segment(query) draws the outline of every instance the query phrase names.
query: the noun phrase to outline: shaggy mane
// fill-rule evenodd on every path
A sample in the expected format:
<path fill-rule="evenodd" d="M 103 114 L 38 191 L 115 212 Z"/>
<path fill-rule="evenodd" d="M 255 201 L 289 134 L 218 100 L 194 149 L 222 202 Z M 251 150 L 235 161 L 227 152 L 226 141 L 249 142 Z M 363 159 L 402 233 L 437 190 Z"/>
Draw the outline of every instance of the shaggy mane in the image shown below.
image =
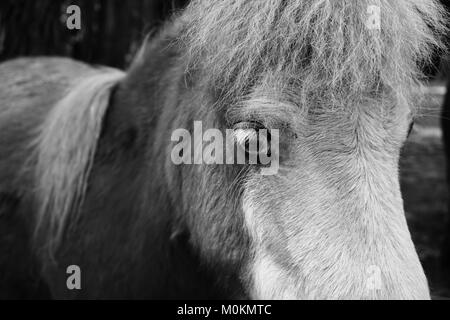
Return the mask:
<path fill-rule="evenodd" d="M 125 72 L 109 68 L 105 68 L 81 78 L 53 108 L 47 118 L 43 123 L 33 144 L 33 148 L 36 152 L 35 178 L 36 184 L 36 193 L 39 204 L 37 214 L 36 237 L 40 231 L 44 231 L 47 248 L 52 254 L 61 241 L 67 224 L 70 218 L 75 218 L 82 204 L 87 188 L 89 175 L 91 170 L 104 117 L 109 104 L 111 92 L 114 86 L 125 77 Z"/>
<path fill-rule="evenodd" d="M 433 51 L 441 47 L 439 35 L 445 33 L 443 8 L 434 0 L 251 0 L 193 0 L 185 12 L 186 29 L 181 39 L 187 50 L 188 72 L 200 69 L 206 82 L 224 90 L 228 96 L 246 95 L 255 82 L 263 82 L 264 74 L 274 74 L 290 83 L 296 84 L 304 104 L 316 103 L 321 100 L 333 105 L 343 105 L 355 100 L 381 97 L 380 91 L 390 92 L 394 103 L 405 103 L 410 104 L 414 101 L 420 75 L 418 64 L 429 59 Z M 381 15 L 381 30 L 373 30 L 367 27 L 369 16 L 368 7 L 379 6 Z"/>

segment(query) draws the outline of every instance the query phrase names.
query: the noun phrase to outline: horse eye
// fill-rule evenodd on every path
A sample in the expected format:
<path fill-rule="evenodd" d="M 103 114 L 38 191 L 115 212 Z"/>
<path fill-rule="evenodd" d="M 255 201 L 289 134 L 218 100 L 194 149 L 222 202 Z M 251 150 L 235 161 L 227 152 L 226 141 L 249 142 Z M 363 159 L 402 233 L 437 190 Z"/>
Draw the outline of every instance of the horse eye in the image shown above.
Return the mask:
<path fill-rule="evenodd" d="M 271 143 L 271 138 L 270 133 L 264 126 L 259 123 L 255 122 L 245 122 L 234 126 L 234 131 L 235 137 L 239 147 L 243 149 L 245 153 L 246 161 L 250 164 L 261 164 L 260 157 L 262 155 L 271 156 L 271 151 L 270 147 Z"/>

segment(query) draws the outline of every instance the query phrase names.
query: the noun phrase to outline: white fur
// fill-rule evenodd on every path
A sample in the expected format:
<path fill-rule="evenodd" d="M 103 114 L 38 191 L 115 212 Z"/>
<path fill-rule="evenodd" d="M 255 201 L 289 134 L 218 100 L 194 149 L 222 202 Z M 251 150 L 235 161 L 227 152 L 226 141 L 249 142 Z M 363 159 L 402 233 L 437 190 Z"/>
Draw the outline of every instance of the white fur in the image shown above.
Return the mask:
<path fill-rule="evenodd" d="M 360 164 L 353 167 L 360 169 L 360 175 L 355 181 L 355 188 L 349 192 L 345 199 L 338 200 L 336 191 L 328 190 L 314 171 L 308 174 L 309 183 L 302 188 L 296 185 L 292 192 L 304 193 L 309 202 L 302 205 L 302 198 L 287 200 L 278 207 L 273 201 L 256 196 L 264 187 L 261 182 L 249 181 L 243 201 L 243 208 L 246 226 L 251 236 L 255 253 L 250 269 L 251 298 L 262 299 L 430 299 L 425 277 L 410 237 L 403 212 L 400 194 L 385 176 L 394 170 L 378 165 L 376 160 L 367 161 L 360 158 Z M 298 172 L 293 172 L 291 181 L 295 181 Z M 284 184 L 290 180 L 283 179 Z M 292 188 L 286 184 L 285 189 Z"/>

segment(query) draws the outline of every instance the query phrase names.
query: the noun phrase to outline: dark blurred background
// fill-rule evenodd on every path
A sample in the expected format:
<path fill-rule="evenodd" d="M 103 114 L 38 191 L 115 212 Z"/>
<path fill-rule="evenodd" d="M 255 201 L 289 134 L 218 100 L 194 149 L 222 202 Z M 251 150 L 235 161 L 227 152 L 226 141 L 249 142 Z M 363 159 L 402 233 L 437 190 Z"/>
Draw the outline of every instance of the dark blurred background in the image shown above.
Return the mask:
<path fill-rule="evenodd" d="M 153 32 L 174 12 L 183 8 L 188 1 L 183 0 L 40 0 L 0 0 L 0 61 L 19 56 L 40 55 L 59 55 L 68 56 L 91 63 L 107 65 L 117 67 L 124 67 L 130 60 L 146 34 Z M 78 5 L 81 10 L 81 30 L 69 30 L 66 26 L 66 8 L 71 5 Z"/>
<path fill-rule="evenodd" d="M 107 65 L 124 69 L 130 62 L 145 36 L 155 32 L 170 15 L 180 10 L 187 4 L 187 0 L 0 0 L 0 61 L 22 56 L 56 55 L 68 56 L 91 63 Z M 428 78 L 426 82 L 426 98 L 416 122 L 414 130 L 404 148 L 400 164 L 401 174 L 401 185 L 404 197 L 406 214 L 413 238 L 435 297 L 450 297 L 450 219 L 448 182 L 450 178 L 446 170 L 450 153 L 450 94 L 445 98 L 446 92 L 450 92 L 450 84 L 446 90 L 447 78 L 450 73 L 449 55 L 444 52 L 435 52 L 432 63 L 422 66 Z M 66 8 L 71 5 L 78 5 L 81 9 L 81 30 L 69 30 L 66 26 Z M 441 1 L 450 9 L 450 0 Z"/>

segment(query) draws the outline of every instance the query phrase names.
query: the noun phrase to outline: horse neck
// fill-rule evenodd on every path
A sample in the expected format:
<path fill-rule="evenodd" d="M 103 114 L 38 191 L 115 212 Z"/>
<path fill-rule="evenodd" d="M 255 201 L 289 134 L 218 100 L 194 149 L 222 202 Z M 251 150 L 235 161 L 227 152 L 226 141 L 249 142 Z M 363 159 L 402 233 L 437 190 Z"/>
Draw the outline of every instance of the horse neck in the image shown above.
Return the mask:
<path fill-rule="evenodd" d="M 113 100 L 114 105 L 121 108 L 140 133 L 138 139 L 142 145 L 142 161 L 141 183 L 144 187 L 141 196 L 141 208 L 133 230 L 136 235 L 136 246 L 142 248 L 139 253 L 144 259 L 139 265 L 139 274 L 151 284 L 153 297 L 175 297 L 186 296 L 204 298 L 223 298 L 221 290 L 212 285 L 215 282 L 207 270 L 201 269 L 201 260 L 189 242 L 189 235 L 178 217 L 181 213 L 180 203 L 181 189 L 178 178 L 173 176 L 177 174 L 171 167 L 170 159 L 167 152 L 175 119 L 180 113 L 178 102 L 186 87 L 182 85 L 184 76 L 183 68 L 180 64 L 182 53 L 179 48 L 170 45 L 176 37 L 177 26 L 172 26 L 144 45 L 130 69 L 126 78 L 118 88 Z M 124 115 L 119 113 L 116 120 L 118 125 L 123 124 Z"/>

